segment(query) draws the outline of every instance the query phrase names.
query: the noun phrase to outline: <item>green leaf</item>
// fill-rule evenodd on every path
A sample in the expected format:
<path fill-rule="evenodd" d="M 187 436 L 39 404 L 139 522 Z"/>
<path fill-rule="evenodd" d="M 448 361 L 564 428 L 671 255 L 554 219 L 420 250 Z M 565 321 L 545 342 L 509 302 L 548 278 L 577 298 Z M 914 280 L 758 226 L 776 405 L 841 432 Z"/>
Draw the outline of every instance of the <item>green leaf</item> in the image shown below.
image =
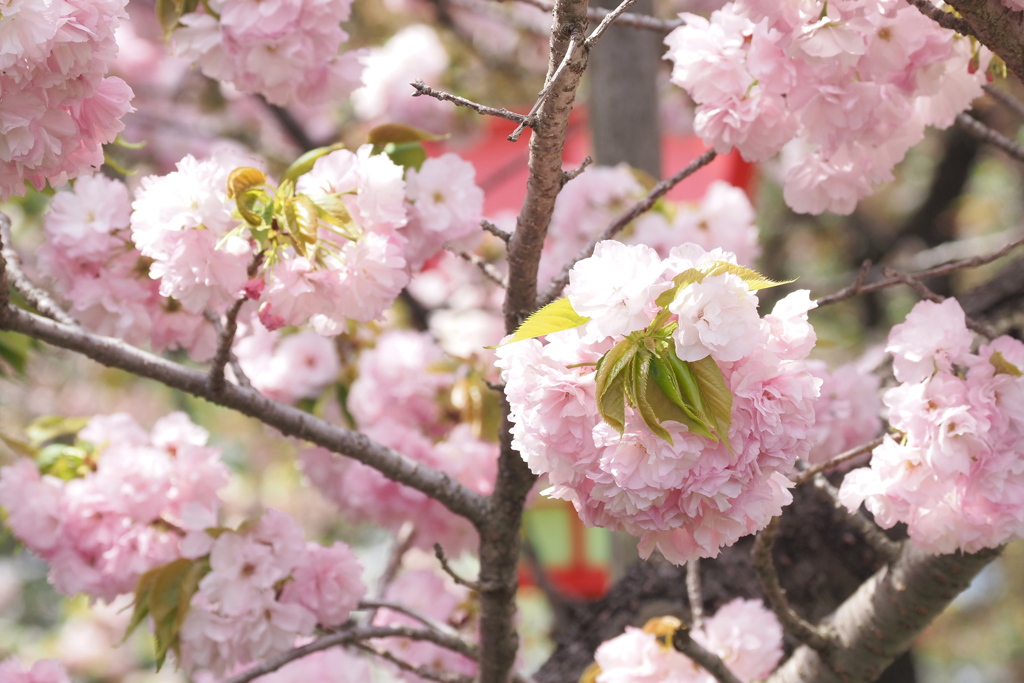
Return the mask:
<path fill-rule="evenodd" d="M 384 146 L 383 151 L 394 163 L 406 169 L 413 168 L 419 170 L 427 158 L 427 154 L 421 143 L 417 142 L 410 142 L 406 143 L 390 143 Z"/>
<path fill-rule="evenodd" d="M 630 367 L 630 374 L 634 404 L 648 428 L 657 436 L 670 444 L 675 445 L 671 435 L 661 424 L 661 420 L 650 402 L 649 390 L 653 388 L 657 394 L 661 392 L 653 382 L 650 375 L 652 360 L 652 353 L 644 349 L 639 351 Z"/>
<path fill-rule="evenodd" d="M 703 437 L 716 439 L 691 406 L 683 398 L 676 375 L 662 358 L 656 356 L 652 358 L 646 397 L 659 421 L 672 420 L 684 425 L 693 433 Z"/>
<path fill-rule="evenodd" d="M 1000 351 L 994 351 L 990 357 L 989 361 L 995 370 L 995 374 L 1008 374 L 1017 377 L 1022 377 L 1022 371 L 1016 366 L 1007 360 Z"/>
<path fill-rule="evenodd" d="M 729 429 L 731 425 L 732 395 L 727 386 L 723 375 L 717 364 L 710 355 L 700 360 L 690 362 L 689 365 L 696 380 L 703 409 L 707 416 L 707 420 L 714 433 L 731 449 L 728 440 Z"/>
<path fill-rule="evenodd" d="M 603 419 L 621 433 L 624 429 L 626 392 L 629 379 L 627 371 L 639 349 L 636 344 L 630 340 L 622 340 L 598 360 L 595 376 L 596 400 L 599 412 Z"/>
<path fill-rule="evenodd" d="M 89 418 L 77 417 L 67 417 L 51 415 L 38 418 L 28 425 L 25 432 L 33 446 L 40 446 L 45 443 L 63 437 L 74 436 L 89 423 Z"/>
<path fill-rule="evenodd" d="M 346 147 L 343 143 L 336 143 L 329 146 L 317 148 L 309 151 L 302 155 L 286 169 L 281 179 L 282 186 L 286 180 L 293 183 L 302 175 L 310 171 L 317 160 L 322 157 Z"/>
<path fill-rule="evenodd" d="M 88 472 L 87 460 L 89 456 L 89 452 L 78 446 L 72 446 L 59 443 L 52 443 L 39 450 L 36 457 L 36 461 L 41 473 L 51 475 L 63 480 L 68 481 L 85 476 Z"/>
<path fill-rule="evenodd" d="M 589 317 L 581 316 L 575 312 L 568 297 L 563 297 L 547 305 L 531 314 L 519 327 L 510 339 L 502 344 L 502 346 L 512 343 L 578 327 L 589 321 Z"/>
<path fill-rule="evenodd" d="M 23 376 L 25 372 L 29 351 L 33 344 L 31 338 L 23 335 L 11 332 L 0 332 L 0 362 L 0 376 L 6 375 L 5 366 L 10 368 L 16 375 Z"/>
<path fill-rule="evenodd" d="M 134 611 L 126 632 L 125 639 L 148 615 L 152 618 L 156 647 L 155 657 L 158 671 L 170 650 L 178 654 L 180 630 L 190 605 L 190 600 L 197 591 L 201 580 L 210 569 L 205 559 L 195 560 L 180 558 L 167 564 L 153 569 L 141 576 L 136 586 Z"/>
<path fill-rule="evenodd" d="M 439 141 L 445 139 L 449 136 L 439 136 L 424 130 L 403 124 L 387 123 L 376 127 L 369 132 L 367 141 L 375 147 L 379 153 L 387 144 L 396 144 L 427 141 Z"/>

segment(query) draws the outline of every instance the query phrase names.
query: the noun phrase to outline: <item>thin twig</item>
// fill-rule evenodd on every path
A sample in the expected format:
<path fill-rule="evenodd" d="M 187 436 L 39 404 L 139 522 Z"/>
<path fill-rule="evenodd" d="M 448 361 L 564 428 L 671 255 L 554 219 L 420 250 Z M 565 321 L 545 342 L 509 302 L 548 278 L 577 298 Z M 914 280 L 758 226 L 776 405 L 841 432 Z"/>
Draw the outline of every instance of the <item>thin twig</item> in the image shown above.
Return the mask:
<path fill-rule="evenodd" d="M 423 666 L 417 666 L 400 659 L 391 653 L 359 642 L 357 648 L 391 663 L 403 670 L 414 674 L 424 679 L 435 681 L 439 683 L 472 683 L 474 679 L 469 676 L 447 672 L 442 672 Z"/>
<path fill-rule="evenodd" d="M 246 388 L 252 388 L 252 384 L 247 375 L 244 371 L 236 355 L 231 350 L 231 341 L 227 341 L 227 362 L 230 366 L 236 382 L 238 385 Z M 212 311 L 206 310 L 204 314 L 205 319 L 211 323 L 218 338 L 218 347 L 217 352 L 220 352 L 222 342 L 224 339 L 225 329 L 218 315 Z M 210 387 L 213 391 L 212 375 L 213 367 L 208 375 L 208 381 L 210 381 Z M 217 389 L 215 393 L 222 391 L 224 385 L 222 381 L 220 389 Z M 215 366 L 218 361 L 215 355 L 213 363 Z"/>
<path fill-rule="evenodd" d="M 547 80 L 528 115 L 507 138 L 511 142 L 516 142 L 526 126 L 533 126 L 536 114 L 540 109 L 551 90 L 552 84 L 558 82 L 563 72 L 574 58 L 580 42 L 575 34 L 570 37 L 568 46 L 562 60 L 556 69 Z"/>
<path fill-rule="evenodd" d="M 768 526 L 756 535 L 752 555 L 753 564 L 761 584 L 772 610 L 778 617 L 784 629 L 799 640 L 818 652 L 825 653 L 833 648 L 833 640 L 829 631 L 811 624 L 793 610 L 786 597 L 785 592 L 781 585 L 775 568 L 772 550 L 778 531 L 781 518 L 775 517 Z"/>
<path fill-rule="evenodd" d="M 957 125 L 969 134 L 979 140 L 992 145 L 1000 149 L 1017 161 L 1024 162 L 1024 148 L 1013 140 L 1003 135 L 966 113 L 959 113 L 956 118 Z"/>
<path fill-rule="evenodd" d="M 882 271 L 886 277 L 895 279 L 911 288 L 922 298 L 939 304 L 947 298 L 936 293 L 916 278 L 905 274 L 885 266 Z M 996 338 L 996 334 L 989 326 L 974 320 L 969 317 L 965 317 L 965 323 L 967 327 L 978 334 L 990 339 Z"/>
<path fill-rule="evenodd" d="M 305 152 L 318 147 L 303 126 L 288 109 L 271 103 L 266 100 L 262 97 L 259 98 L 269 110 L 279 125 L 287 135 L 291 138 L 293 143 Z"/>
<path fill-rule="evenodd" d="M 635 4 L 636 0 L 623 0 L 618 6 L 606 14 L 591 34 L 584 42 L 584 49 L 590 50 L 600 39 L 613 22 L 614 22 L 631 6 Z"/>
<path fill-rule="evenodd" d="M 438 621 L 410 607 L 390 601 L 378 599 L 365 599 L 359 601 L 357 609 L 366 609 L 370 615 L 374 614 L 380 609 L 388 609 L 406 615 L 432 629 L 453 637 L 459 637 L 459 633 L 449 625 Z"/>
<path fill-rule="evenodd" d="M 217 395 L 223 391 L 225 384 L 225 369 L 232 356 L 232 346 L 237 330 L 237 318 L 241 308 L 247 300 L 245 296 L 234 302 L 227 312 L 224 325 L 219 325 L 218 336 L 218 344 L 209 373 L 209 381 L 211 390 Z"/>
<path fill-rule="evenodd" d="M 428 87 L 421 79 L 409 84 L 416 90 L 412 97 L 428 96 L 460 106 L 468 108 L 481 114 L 505 119 L 523 125 L 527 125 L 528 116 L 516 113 L 503 108 L 498 109 L 477 103 L 462 97 Z"/>
<path fill-rule="evenodd" d="M 850 511 L 839 501 L 839 491 L 828 480 L 823 474 L 819 473 L 812 480 L 815 488 L 838 510 L 848 514 L 847 519 L 861 534 L 866 542 L 882 557 L 887 561 L 897 558 L 901 548 L 901 544 L 891 539 L 882 532 L 877 525 L 863 515 L 858 511 Z"/>
<path fill-rule="evenodd" d="M 699 560 L 695 558 L 686 562 L 686 584 L 688 600 L 690 605 L 691 623 L 691 628 L 698 629 L 702 627 L 704 617 L 703 600 Z"/>
<path fill-rule="evenodd" d="M 503 230 L 493 223 L 482 219 L 481 224 L 482 229 L 494 235 L 507 244 L 511 238 L 511 233 Z"/>
<path fill-rule="evenodd" d="M 616 23 L 620 25 L 666 33 L 686 24 L 684 20 L 678 18 L 674 19 L 662 19 L 650 16 L 630 13 L 624 13 L 618 17 Z M 611 12 L 607 9 L 591 7 L 586 10 L 589 19 L 600 22 Z M 553 4 L 543 0 L 516 0 L 516 1 L 536 7 L 547 12 L 552 12 Z"/>
<path fill-rule="evenodd" d="M 718 155 L 713 149 L 709 149 L 679 172 L 655 185 L 647 195 L 613 222 L 600 236 L 592 241 L 573 259 L 563 267 L 559 276 L 553 280 L 545 292 L 538 298 L 537 307 L 544 306 L 557 298 L 568 282 L 570 272 L 576 263 L 591 256 L 597 244 L 602 241 L 611 239 L 625 228 L 629 223 L 652 207 L 662 197 L 679 183 L 713 161 Z"/>
<path fill-rule="evenodd" d="M 584 172 L 585 169 L 593 163 L 592 156 L 586 156 L 578 167 L 569 171 L 563 172 L 562 179 L 562 184 L 563 186 L 570 181 L 577 177 Z"/>
<path fill-rule="evenodd" d="M 369 639 L 401 637 L 413 640 L 428 641 L 472 658 L 473 655 L 465 653 L 474 651 L 471 645 L 460 639 L 456 639 L 429 629 L 404 626 L 388 626 L 384 627 L 351 628 L 316 639 L 312 642 L 288 651 L 264 661 L 222 682 L 225 683 L 244 683 L 277 670 L 289 663 L 310 654 L 342 645 L 356 644 Z"/>
<path fill-rule="evenodd" d="M 1000 103 L 1010 110 L 1019 118 L 1024 119 L 1024 103 L 1014 97 L 1005 91 L 992 84 L 986 84 L 982 86 L 986 92 Z"/>
<path fill-rule="evenodd" d="M 720 657 L 706 649 L 702 645 L 691 638 L 689 630 L 685 628 L 681 628 L 675 631 L 672 643 L 674 648 L 689 658 L 713 676 L 718 683 L 743 683 L 728 667 Z"/>
<path fill-rule="evenodd" d="M 824 462 L 806 469 L 792 479 L 796 485 L 801 485 L 809 481 L 816 475 L 832 469 L 843 463 L 875 449 L 884 442 L 884 437 L 880 437 L 871 441 L 848 450 Z"/>
<path fill-rule="evenodd" d="M 945 12 L 936 6 L 929 0 L 906 0 L 911 4 L 915 6 L 921 13 L 930 18 L 941 26 L 966 36 L 972 35 L 970 25 L 963 19 L 951 13 Z"/>
<path fill-rule="evenodd" d="M 33 285 L 21 268 L 20 257 L 14 248 L 10 217 L 0 211 L 0 254 L 5 262 L 5 276 L 7 283 L 26 300 L 32 306 L 46 317 L 66 325 L 77 326 L 77 322 L 52 300 L 49 294 Z M 5 306 L 9 305 L 9 295 L 5 286 L 4 290 Z"/>
<path fill-rule="evenodd" d="M 456 573 L 449 563 L 446 557 L 443 549 L 439 542 L 434 544 L 435 555 L 439 561 L 444 572 L 450 576 L 457 584 L 468 588 L 479 593 L 482 589 L 480 584 L 466 579 Z"/>
<path fill-rule="evenodd" d="M 985 265 L 1005 256 L 1018 247 L 1024 244 L 1024 238 L 1020 238 L 991 253 L 951 262 L 940 266 L 911 273 L 910 276 L 919 280 L 945 276 L 960 270 Z M 871 266 L 869 262 L 865 262 L 855 282 L 836 293 L 817 299 L 816 304 L 820 307 L 848 299 L 863 294 L 885 289 L 902 283 L 901 279 L 891 278 L 867 284 L 863 284 L 866 277 L 866 268 Z"/>
<path fill-rule="evenodd" d="M 507 280 L 503 274 L 499 271 L 490 263 L 475 253 L 459 251 L 454 253 L 466 261 L 476 266 L 490 280 L 503 288 L 507 288 Z"/>

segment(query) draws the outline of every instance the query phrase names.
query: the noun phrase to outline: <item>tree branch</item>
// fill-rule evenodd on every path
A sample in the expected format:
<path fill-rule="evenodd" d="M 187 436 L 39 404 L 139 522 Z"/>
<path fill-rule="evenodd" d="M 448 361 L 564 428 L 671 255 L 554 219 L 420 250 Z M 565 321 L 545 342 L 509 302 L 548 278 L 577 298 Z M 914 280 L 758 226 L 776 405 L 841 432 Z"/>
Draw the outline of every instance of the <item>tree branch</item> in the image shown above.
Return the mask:
<path fill-rule="evenodd" d="M 951 13 L 945 12 L 931 2 L 931 0 L 907 0 L 909 4 L 915 6 L 921 13 L 930 18 L 944 28 L 952 30 L 963 35 L 970 35 L 971 27 L 967 22 Z"/>
<path fill-rule="evenodd" d="M 683 19 L 663 19 L 639 14 L 623 13 L 617 18 L 616 23 L 621 26 L 626 26 L 654 31 L 663 33 L 667 33 L 685 24 Z M 587 9 L 587 18 L 600 22 L 609 14 L 610 10 L 593 7 Z M 533 6 L 548 12 L 553 11 L 553 5 L 545 0 L 516 0 L 516 1 Z M 498 0 L 503 2 L 508 0 Z"/>
<path fill-rule="evenodd" d="M 682 628 L 675 632 L 672 643 L 675 648 L 710 673 L 718 683 L 743 683 L 740 679 L 727 667 L 720 657 L 706 649 L 691 638 L 688 629 Z"/>
<path fill-rule="evenodd" d="M 1024 243 L 1024 237 L 1005 245 L 1001 248 L 991 253 L 951 262 L 940 266 L 911 273 L 910 277 L 920 280 L 948 275 L 963 269 L 976 267 L 987 264 L 1005 256 Z M 824 306 L 848 299 L 863 294 L 883 289 L 903 283 L 900 278 L 890 278 L 865 284 L 867 272 L 870 267 L 870 262 L 865 262 L 862 266 L 856 280 L 849 286 L 835 293 L 815 300 L 819 308 Z"/>
<path fill-rule="evenodd" d="M 410 84 L 415 90 L 412 97 L 428 96 L 473 110 L 480 114 L 492 116 L 515 122 L 521 125 L 528 125 L 528 116 L 516 113 L 503 108 L 498 109 L 477 103 L 462 97 L 428 87 L 421 79 Z"/>
<path fill-rule="evenodd" d="M 635 4 L 636 0 L 623 0 L 616 8 L 606 13 L 599 24 L 587 38 L 584 43 L 584 48 L 588 50 L 592 49 L 600 39 L 604 33 L 610 26 L 614 22 L 621 17 L 629 7 Z"/>
<path fill-rule="evenodd" d="M 929 555 L 907 542 L 893 565 L 884 567 L 868 580 L 827 619 L 843 646 L 832 652 L 828 663 L 810 647 L 802 646 L 764 683 L 843 683 L 875 680 L 890 663 L 909 648 L 914 638 L 943 611 L 954 598 L 967 587 L 975 575 L 998 555 L 1001 549 L 986 550 L 972 555 L 957 554 L 937 556 Z"/>
<path fill-rule="evenodd" d="M 1019 118 L 1024 119 L 1024 102 L 1022 102 L 1003 90 L 990 83 L 986 83 L 983 88 L 990 96 L 1015 114 Z"/>
<path fill-rule="evenodd" d="M 695 558 L 686 562 L 686 579 L 687 595 L 690 608 L 691 620 L 691 628 L 696 629 L 701 628 L 704 619 L 703 600 L 703 591 L 702 591 L 699 559 Z"/>
<path fill-rule="evenodd" d="M 899 554 L 902 544 L 891 539 L 873 522 L 865 517 L 860 511 L 850 511 L 839 501 L 839 492 L 821 473 L 811 479 L 815 488 L 835 509 L 847 514 L 847 521 L 857 529 L 871 547 L 882 557 L 889 561 L 895 559 Z"/>
<path fill-rule="evenodd" d="M 956 116 L 956 122 L 958 126 L 972 136 L 981 141 L 994 146 L 1003 151 L 1016 161 L 1024 162 L 1024 147 L 989 127 L 968 114 L 962 112 Z"/>
<path fill-rule="evenodd" d="M 947 4 L 954 8 L 962 17 L 970 33 L 1002 59 L 1010 70 L 1020 79 L 1024 81 L 1024 42 L 1021 38 L 1024 13 L 1014 11 L 1005 6 L 998 0 L 948 0 Z"/>
<path fill-rule="evenodd" d="M 568 283 L 570 271 L 576 263 L 591 256 L 597 244 L 602 241 L 611 239 L 636 218 L 647 211 L 676 185 L 713 161 L 718 155 L 713 149 L 709 149 L 676 174 L 656 184 L 647 195 L 614 221 L 600 236 L 593 240 L 571 261 L 564 266 L 559 276 L 555 278 L 537 301 L 536 306 L 541 307 L 555 300 Z"/>
<path fill-rule="evenodd" d="M 775 539 L 778 533 L 780 518 L 776 517 L 761 531 L 756 535 L 752 554 L 753 564 L 761 584 L 772 610 L 778 617 L 784 629 L 802 642 L 810 646 L 813 650 L 823 653 L 829 653 L 836 645 L 834 637 L 827 630 L 810 623 L 794 611 L 787 599 L 776 572 L 772 552 Z"/>
<path fill-rule="evenodd" d="M 370 654 L 390 662 L 402 670 L 413 674 L 421 678 L 439 683 L 472 683 L 474 679 L 465 675 L 438 671 L 429 667 L 412 665 L 389 652 L 363 643 L 357 643 L 356 647 Z"/>
<path fill-rule="evenodd" d="M 444 473 L 432 469 L 370 439 L 363 434 L 334 425 L 296 408 L 270 400 L 254 390 L 227 384 L 219 394 L 211 390 L 206 373 L 190 369 L 112 338 L 100 336 L 78 328 L 46 319 L 34 314 L 8 307 L 6 316 L 0 317 L 2 327 L 86 356 L 102 364 L 145 377 L 257 419 L 287 435 L 299 438 L 352 458 L 379 471 L 390 479 L 420 491 L 440 502 L 453 512 L 479 525 L 486 517 L 486 499 L 465 487 Z"/>
<path fill-rule="evenodd" d="M 342 645 L 349 645 L 372 639 L 394 637 L 402 637 L 414 640 L 428 641 L 464 655 L 470 658 L 475 658 L 475 649 L 465 641 L 428 629 L 405 626 L 351 628 L 319 638 L 310 643 L 293 649 L 271 658 L 249 669 L 222 682 L 223 683 L 244 683 L 277 670 L 289 663 L 310 654 Z"/>
<path fill-rule="evenodd" d="M 77 326 L 77 322 L 52 300 L 49 294 L 32 284 L 21 269 L 20 258 L 13 246 L 13 241 L 10 218 L 4 213 L 0 211 L 0 260 L 4 261 L 4 275 L 7 283 L 38 311 L 47 317 L 69 326 Z M 4 285 L 0 304 L 9 305 L 9 293 Z"/>
<path fill-rule="evenodd" d="M 880 437 L 871 441 L 856 447 L 850 449 L 832 458 L 825 462 L 808 468 L 804 470 L 797 476 L 792 478 L 796 485 L 800 485 L 809 481 L 818 474 L 825 472 L 834 468 L 841 464 L 868 452 L 873 450 L 884 442 L 884 437 Z"/>

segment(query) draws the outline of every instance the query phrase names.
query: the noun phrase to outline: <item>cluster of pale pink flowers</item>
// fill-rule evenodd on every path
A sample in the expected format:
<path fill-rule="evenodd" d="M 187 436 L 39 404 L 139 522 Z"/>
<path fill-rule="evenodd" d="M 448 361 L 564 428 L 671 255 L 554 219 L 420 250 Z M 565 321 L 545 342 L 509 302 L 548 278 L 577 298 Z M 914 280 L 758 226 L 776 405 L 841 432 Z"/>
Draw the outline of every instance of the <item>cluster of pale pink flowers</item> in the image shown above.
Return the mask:
<path fill-rule="evenodd" d="M 592 257 L 575 264 L 566 292 L 577 327 L 548 335 L 546 345 L 535 339 L 507 342 L 498 351 L 513 423 L 513 443 L 535 473 L 548 476 L 548 496 L 571 501 L 586 524 L 627 531 L 640 538 L 640 553 L 646 558 L 656 547 L 673 563 L 717 555 L 720 549 L 761 528 L 791 500 L 788 475 L 796 459 L 808 453 L 820 380 L 809 372 L 804 359 L 816 341 L 806 313 L 815 306 L 803 289 L 782 299 L 768 316 L 759 317 L 756 298 L 757 276 L 734 265 L 732 254 L 685 243 L 662 260 L 650 247 L 601 242 Z"/>
<path fill-rule="evenodd" d="M 70 683 L 70 679 L 64 667 L 56 660 L 41 660 L 34 663 L 28 670 L 24 669 L 16 658 L 12 657 L 0 661 L 0 680 L 4 683 Z"/>
<path fill-rule="evenodd" d="M 721 153 L 735 146 L 748 161 L 761 161 L 783 150 L 785 200 L 795 210 L 803 213 L 848 212 L 878 184 L 892 180 L 892 169 L 922 137 L 926 126 L 948 127 L 982 90 L 989 53 L 968 39 L 942 28 L 913 7 L 896 0 L 868 3 L 852 0 L 775 3 L 762 0 L 738 0 L 713 13 L 710 19 L 684 13 L 686 24 L 667 36 L 668 56 L 673 62 L 672 82 L 686 89 L 697 104 L 694 131 Z"/>
<path fill-rule="evenodd" d="M 358 377 L 349 390 L 347 406 L 359 429 L 373 439 L 425 465 L 444 471 L 472 490 L 485 495 L 490 493 L 496 473 L 498 444 L 480 437 L 484 425 L 460 421 L 483 412 L 482 385 L 466 375 L 466 369 L 449 360 L 427 334 L 409 331 L 391 331 L 380 336 L 375 347 L 362 353 L 358 362 Z M 310 481 L 342 510 L 360 520 L 397 530 L 403 523 L 412 522 L 416 525 L 415 545 L 428 549 L 438 542 L 452 555 L 475 547 L 478 540 L 471 524 L 428 496 L 385 477 L 377 470 L 349 459 L 338 458 L 324 449 L 309 449 L 301 455 L 302 466 Z"/>
<path fill-rule="evenodd" d="M 159 420 L 149 434 L 125 414 L 94 417 L 77 435 L 82 447 L 61 453 L 55 462 L 47 463 L 24 458 L 0 470 L 0 504 L 7 512 L 6 523 L 23 544 L 50 564 L 50 583 L 67 596 L 82 593 L 108 602 L 120 594 L 133 592 L 141 574 L 180 557 L 182 538 L 205 520 L 215 519 L 220 503 L 216 492 L 228 482 L 228 473 L 216 449 L 206 446 L 207 433 L 179 412 Z M 42 466 L 55 474 L 43 473 Z"/>
<path fill-rule="evenodd" d="M 920 302 L 901 324 L 892 329 L 887 349 L 894 357 L 893 367 L 898 384 L 883 395 L 891 427 L 899 432 L 873 451 L 870 467 L 854 470 L 843 481 L 839 497 L 848 508 L 856 509 L 864 502 L 878 524 L 887 529 L 898 522 L 906 523 L 913 543 L 934 553 L 971 552 L 994 547 L 1024 535 L 1024 378 L 1024 344 L 1005 335 L 981 346 L 976 353 L 971 351 L 972 340 L 962 309 L 953 298 L 940 303 Z"/>
<path fill-rule="evenodd" d="M 328 629 L 343 625 L 366 591 L 361 579 L 362 567 L 348 546 L 338 542 L 329 547 L 306 542 L 303 531 L 294 519 L 284 513 L 270 509 L 255 523 L 244 525 L 237 531 L 218 530 L 217 534 L 195 533 L 188 538 L 182 550 L 186 557 L 196 559 L 208 556 L 209 570 L 199 583 L 179 632 L 181 665 L 187 670 L 205 669 L 220 676 L 238 666 L 258 661 L 295 647 L 297 637 L 311 636 L 316 626 Z"/>
<path fill-rule="evenodd" d="M 807 456 L 807 462 L 814 464 L 823 463 L 845 451 L 865 443 L 879 435 L 882 428 L 882 404 L 880 394 L 881 381 L 877 376 L 863 370 L 853 363 L 844 364 L 832 372 L 824 361 L 813 360 L 808 362 L 809 371 L 821 379 L 820 397 L 815 407 L 816 419 L 811 433 L 812 447 Z"/>
<path fill-rule="evenodd" d="M 360 51 L 341 51 L 349 36 L 339 25 L 350 17 L 351 0 L 271 0 L 255 3 L 244 0 L 211 0 L 200 4 L 206 10 L 184 13 L 169 35 L 171 52 L 195 62 L 207 77 L 232 84 L 241 91 L 261 94 L 270 102 L 283 106 L 295 101 L 310 104 L 344 101 L 361 83 Z"/>
<path fill-rule="evenodd" d="M 289 183 L 294 193 L 278 195 L 252 160 L 226 150 L 205 161 L 185 156 L 171 174 L 142 178 L 129 211 L 127 189 L 120 181 L 85 177 L 73 191 L 56 195 L 45 224 L 49 241 L 40 254 L 41 269 L 56 281 L 58 291 L 70 301 L 75 315 L 91 328 L 138 343 L 148 340 L 156 349 L 185 348 L 198 360 L 211 356 L 217 338 L 203 314 L 224 314 L 235 301 L 245 297 L 258 302 L 258 319 L 267 330 L 309 324 L 323 336 L 345 332 L 349 321 L 368 322 L 380 317 L 409 281 L 411 271 L 449 243 L 470 240 L 478 233 L 484 195 L 475 183 L 472 165 L 452 154 L 425 161 L 419 169 L 410 169 L 407 187 L 402 168 L 366 144 L 355 152 L 343 149 L 325 153 Z M 271 394 L 307 396 L 310 388 L 290 392 L 279 387 L 281 377 L 261 379 Z M 316 349 L 315 370 L 331 363 L 321 349 Z M 263 192 L 259 199 L 245 201 L 239 193 Z M 272 222 L 254 211 L 277 212 Z M 233 182 L 241 189 L 232 194 L 228 186 Z M 249 345 L 269 352 L 265 343 Z M 245 329 L 256 330 L 259 323 L 253 321 Z M 242 311 L 251 318 L 254 306 Z"/>
<path fill-rule="evenodd" d="M 695 243 L 709 250 L 718 247 L 734 253 L 740 263 L 753 263 L 760 255 L 754 209 L 744 191 L 723 181 L 714 181 L 699 202 L 678 202 L 662 199 L 654 210 L 644 214 L 616 238 L 628 244 L 647 244 L 665 258 L 672 247 L 687 242 Z M 647 191 L 632 168 L 623 164 L 613 167 L 593 166 L 566 184 L 557 197 L 539 268 L 538 282 L 543 285 L 558 275 L 566 262 L 576 257 L 580 251 L 644 196 Z"/>
<path fill-rule="evenodd" d="M 700 626 L 689 632 L 690 637 L 709 651 L 719 656 L 732 673 L 741 681 L 748 682 L 765 678 L 775 669 L 783 654 L 783 631 L 777 619 L 760 601 L 736 599 L 724 605 Z M 669 633 L 658 634 L 657 619 L 651 628 L 627 627 L 625 633 L 600 645 L 595 653 L 595 661 L 600 668 L 595 683 L 653 683 L 665 681 L 676 683 L 714 683 L 715 677 L 673 647 Z"/>
<path fill-rule="evenodd" d="M 0 111 L 0 200 L 24 194 L 26 180 L 40 190 L 48 183 L 56 187 L 81 174 L 97 169 L 103 162 L 102 144 L 112 142 L 123 127 L 120 118 L 131 110 L 132 91 L 121 79 L 105 76 L 118 51 L 113 35 L 120 20 L 125 17 L 125 0 L 14 0 L 4 3 L 0 25 L 0 91 L 4 99 Z"/>

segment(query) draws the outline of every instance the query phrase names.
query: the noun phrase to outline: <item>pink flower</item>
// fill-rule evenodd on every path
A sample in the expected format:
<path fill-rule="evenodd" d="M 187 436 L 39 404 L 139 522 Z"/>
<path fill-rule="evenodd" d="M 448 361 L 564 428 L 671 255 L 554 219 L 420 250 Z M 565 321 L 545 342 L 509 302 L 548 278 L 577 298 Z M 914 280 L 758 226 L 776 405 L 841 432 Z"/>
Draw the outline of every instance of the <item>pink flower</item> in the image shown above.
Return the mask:
<path fill-rule="evenodd" d="M 366 588 L 361 579 L 362 567 L 349 547 L 339 542 L 328 548 L 312 543 L 307 544 L 305 560 L 292 574 L 292 580 L 285 584 L 281 597 L 282 602 L 300 604 L 315 615 L 320 626 L 324 628 L 331 628 L 339 626 L 346 622 L 351 612 L 365 593 Z"/>

